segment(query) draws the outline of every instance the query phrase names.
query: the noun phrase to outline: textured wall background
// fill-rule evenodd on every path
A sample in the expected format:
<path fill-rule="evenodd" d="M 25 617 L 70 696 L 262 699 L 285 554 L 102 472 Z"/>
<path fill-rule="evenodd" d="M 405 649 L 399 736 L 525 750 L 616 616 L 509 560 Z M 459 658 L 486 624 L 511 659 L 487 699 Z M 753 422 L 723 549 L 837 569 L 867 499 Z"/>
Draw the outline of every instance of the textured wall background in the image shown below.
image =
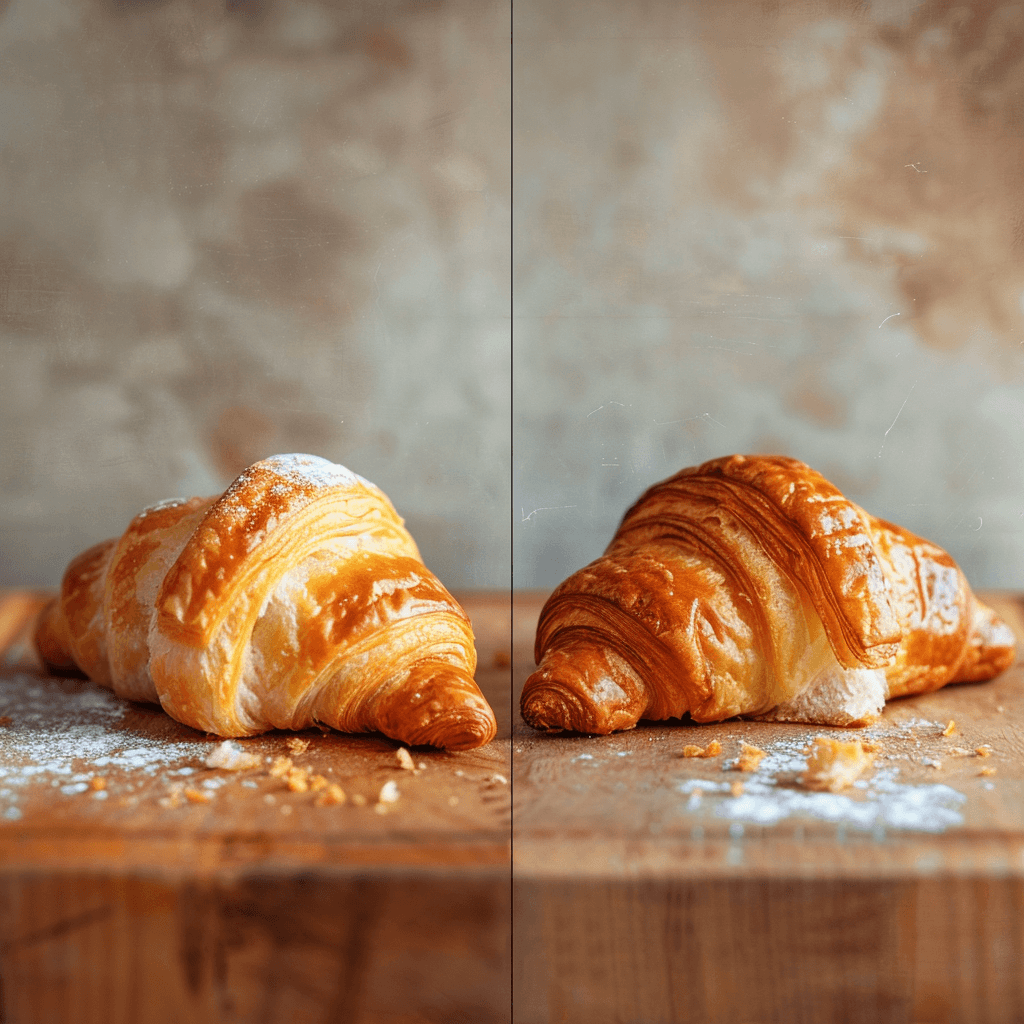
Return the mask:
<path fill-rule="evenodd" d="M 509 579 L 510 304 L 509 9 L 505 0 L 0 0 L 0 584 L 55 585 L 70 557 L 98 539 L 120 533 L 133 513 L 161 497 L 217 493 L 247 464 L 273 452 L 309 451 L 343 463 L 382 486 L 405 517 L 427 561 L 449 586 L 501 586 Z"/>
<path fill-rule="evenodd" d="M 516 586 L 553 585 L 603 550 L 625 509 L 645 487 L 685 466 L 731 452 L 773 452 L 802 457 L 866 507 L 946 546 L 977 585 L 1024 587 L 1024 8 L 1021 4 L 821 0 L 545 3 L 523 0 L 514 6 L 514 533 Z"/>

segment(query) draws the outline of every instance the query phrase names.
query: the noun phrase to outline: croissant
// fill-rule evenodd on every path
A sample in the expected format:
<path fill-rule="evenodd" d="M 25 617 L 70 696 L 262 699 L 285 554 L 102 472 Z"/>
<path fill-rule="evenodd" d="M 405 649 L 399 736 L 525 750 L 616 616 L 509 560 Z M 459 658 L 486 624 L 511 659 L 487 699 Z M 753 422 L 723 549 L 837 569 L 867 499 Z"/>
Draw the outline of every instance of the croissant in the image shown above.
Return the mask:
<path fill-rule="evenodd" d="M 218 736 L 242 737 L 274 729 L 300 730 L 320 723 L 345 732 L 378 731 L 400 741 L 459 750 L 481 746 L 496 735 L 495 716 L 474 681 L 476 656 L 470 622 L 462 609 L 421 561 L 417 547 L 386 496 L 377 487 L 344 468 L 312 455 L 279 455 L 251 465 L 220 497 L 165 501 L 138 514 L 121 537 L 98 544 L 74 559 L 65 573 L 59 596 L 42 611 L 34 637 L 43 662 L 54 671 L 77 670 L 124 698 L 158 703 L 177 721 Z"/>
<path fill-rule="evenodd" d="M 567 579 L 552 593 L 539 618 L 535 649 L 538 668 L 526 681 L 521 700 L 522 718 L 536 729 L 604 734 L 633 727 L 641 719 L 661 720 L 686 715 L 700 723 L 737 716 L 858 727 L 876 720 L 887 698 L 930 691 L 949 683 L 990 679 L 1014 662 L 1014 634 L 973 593 L 955 561 L 939 547 L 864 511 L 809 466 L 790 458 L 733 455 L 684 470 L 647 490 L 627 513 L 604 555 Z"/>

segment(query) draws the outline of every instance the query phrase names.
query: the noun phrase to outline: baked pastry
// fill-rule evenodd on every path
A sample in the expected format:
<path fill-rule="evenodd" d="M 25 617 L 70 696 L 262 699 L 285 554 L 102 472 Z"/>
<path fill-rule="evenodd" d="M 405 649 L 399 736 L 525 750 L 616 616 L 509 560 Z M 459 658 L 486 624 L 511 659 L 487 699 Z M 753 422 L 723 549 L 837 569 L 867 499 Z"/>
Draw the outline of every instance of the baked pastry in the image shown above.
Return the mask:
<path fill-rule="evenodd" d="M 99 543 L 76 558 L 65 573 L 59 597 L 42 612 L 36 631 L 37 650 L 51 670 L 77 670 L 123 697 L 159 703 L 175 720 L 224 738 L 248 736 L 276 728 L 298 730 L 321 724 L 346 732 L 378 731 L 409 744 L 429 744 L 453 750 L 482 746 L 496 735 L 494 714 L 473 679 L 476 657 L 470 622 L 461 608 L 421 560 L 415 543 L 384 493 L 345 468 L 312 455 L 279 455 L 257 463 L 240 475 L 221 497 L 167 501 L 140 512 L 120 538 Z"/>
<path fill-rule="evenodd" d="M 650 488 L 628 511 L 604 555 L 563 582 L 547 601 L 538 624 L 535 653 L 539 666 L 525 684 L 520 707 L 525 721 L 535 728 L 602 734 L 633 727 L 639 720 L 689 716 L 700 723 L 741 716 L 857 727 L 877 719 L 887 698 L 929 691 L 951 682 L 983 680 L 994 676 L 1014 662 L 1014 634 L 973 593 L 953 559 L 939 547 L 862 510 L 810 467 L 791 458 L 734 455 L 689 468 Z"/>

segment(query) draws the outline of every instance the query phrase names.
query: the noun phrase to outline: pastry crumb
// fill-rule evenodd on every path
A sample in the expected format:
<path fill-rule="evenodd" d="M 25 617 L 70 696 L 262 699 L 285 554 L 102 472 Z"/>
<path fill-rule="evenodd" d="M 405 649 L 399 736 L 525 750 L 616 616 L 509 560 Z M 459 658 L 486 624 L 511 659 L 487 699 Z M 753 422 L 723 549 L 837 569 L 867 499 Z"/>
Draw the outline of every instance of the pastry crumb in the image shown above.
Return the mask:
<path fill-rule="evenodd" d="M 427 766 L 426 762 L 420 761 L 422 762 L 418 762 L 417 767 L 420 770 L 424 770 L 428 767 Z"/>
<path fill-rule="evenodd" d="M 90 781 L 90 788 L 95 791 L 101 791 L 106 789 L 107 785 L 107 781 L 104 777 L 98 776 L 94 776 Z"/>
<path fill-rule="evenodd" d="M 309 773 L 307 769 L 297 767 L 293 767 L 287 772 L 286 779 L 286 784 L 288 789 L 293 792 L 306 792 L 309 788 Z"/>
<path fill-rule="evenodd" d="M 722 751 L 721 744 L 716 740 L 712 740 L 705 748 L 698 745 L 688 744 L 684 746 L 682 756 L 688 758 L 694 757 L 699 758 L 711 758 L 719 756 Z"/>
<path fill-rule="evenodd" d="M 273 777 L 284 777 L 293 769 L 293 761 L 289 757 L 277 756 L 274 760 L 269 770 L 269 774 Z"/>
<path fill-rule="evenodd" d="M 489 783 L 499 785 L 507 785 L 508 781 L 506 777 L 499 773 L 493 773 L 487 780 Z"/>
<path fill-rule="evenodd" d="M 947 737 L 952 736 L 956 729 L 956 725 L 955 720 L 951 719 L 943 730 L 940 734 Z"/>
<path fill-rule="evenodd" d="M 351 801 L 354 806 L 361 807 L 367 805 L 367 799 L 364 795 L 360 794 L 355 794 L 351 797 Z"/>
<path fill-rule="evenodd" d="M 210 792 L 190 788 L 184 790 L 184 795 L 187 800 L 192 803 L 208 803 L 212 801 L 214 795 Z"/>
<path fill-rule="evenodd" d="M 400 794 L 395 780 L 388 780 L 382 787 L 378 796 L 378 803 L 387 804 L 398 802 Z"/>
<path fill-rule="evenodd" d="M 408 749 L 401 747 L 396 752 L 396 758 L 400 767 L 404 770 L 415 770 L 415 764 Z"/>
<path fill-rule="evenodd" d="M 975 748 L 975 754 L 979 757 L 983 757 L 983 758 L 991 756 L 992 750 L 991 746 L 986 743 Z"/>
<path fill-rule="evenodd" d="M 330 783 L 316 796 L 315 805 L 321 807 L 339 805 L 346 802 L 346 794 L 340 785 L 334 783 Z"/>
<path fill-rule="evenodd" d="M 738 780 L 731 783 L 730 790 L 732 796 L 739 796 L 743 794 L 744 790 L 744 784 Z"/>
<path fill-rule="evenodd" d="M 315 774 L 309 776 L 308 782 L 310 791 L 317 792 L 325 788 L 329 785 L 328 781 L 323 775 Z"/>
<path fill-rule="evenodd" d="M 882 749 L 882 743 L 878 740 L 874 740 L 866 739 L 861 741 L 861 745 L 863 750 L 868 753 L 879 753 Z"/>
<path fill-rule="evenodd" d="M 981 776 L 989 776 L 997 774 L 997 769 L 993 767 L 986 767 L 981 769 L 978 774 Z"/>
<path fill-rule="evenodd" d="M 157 802 L 161 807 L 168 808 L 176 808 L 181 806 L 184 801 L 183 794 L 183 784 L 178 783 L 170 787 L 166 796 L 159 798 Z"/>
<path fill-rule="evenodd" d="M 310 745 L 310 739 L 296 736 L 290 736 L 286 741 L 286 746 L 288 751 L 293 757 L 298 756 L 306 752 Z"/>
<path fill-rule="evenodd" d="M 448 805 L 454 807 L 459 803 L 459 797 L 453 795 L 448 798 Z"/>
<path fill-rule="evenodd" d="M 932 757 L 922 757 L 921 762 L 923 765 L 937 769 L 941 768 L 942 764 L 940 760 Z"/>
<path fill-rule="evenodd" d="M 204 763 L 206 767 L 237 771 L 259 767 L 262 762 L 258 755 L 244 752 L 229 740 L 225 740 L 206 756 Z"/>
<path fill-rule="evenodd" d="M 766 756 L 766 751 L 741 741 L 741 750 L 739 758 L 736 764 L 736 770 L 744 772 L 752 772 L 756 770 L 762 759 Z"/>
<path fill-rule="evenodd" d="M 846 742 L 820 736 L 815 739 L 809 758 L 807 771 L 797 779 L 804 788 L 820 791 L 838 792 L 850 786 L 874 761 L 874 753 L 866 752 L 858 739 Z"/>
<path fill-rule="evenodd" d="M 974 751 L 968 748 L 960 747 L 958 746 L 949 748 L 949 753 L 952 755 L 961 757 L 974 756 Z"/>

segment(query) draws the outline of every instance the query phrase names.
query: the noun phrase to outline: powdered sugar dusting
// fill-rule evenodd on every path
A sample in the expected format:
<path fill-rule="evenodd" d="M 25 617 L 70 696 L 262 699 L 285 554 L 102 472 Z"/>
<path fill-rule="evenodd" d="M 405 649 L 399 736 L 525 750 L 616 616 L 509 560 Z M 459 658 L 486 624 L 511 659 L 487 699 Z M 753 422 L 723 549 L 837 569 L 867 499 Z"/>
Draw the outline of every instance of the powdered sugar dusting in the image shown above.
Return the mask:
<path fill-rule="evenodd" d="M 256 465 L 270 470 L 291 482 L 300 483 L 324 488 L 341 487 L 349 487 L 355 484 L 368 485 L 368 481 L 345 467 L 317 456 L 296 453 L 273 456 Z"/>
<path fill-rule="evenodd" d="M 22 816 L 21 804 L 33 786 L 48 786 L 70 797 L 86 792 L 90 777 L 111 768 L 129 769 L 149 777 L 162 773 L 177 775 L 195 770 L 181 763 L 203 758 L 209 749 L 209 742 L 149 738 L 123 726 L 123 720 L 133 705 L 90 683 L 20 674 L 5 676 L 0 687 L 0 715 L 11 717 L 11 723 L 0 730 L 0 818 L 16 820 Z"/>
<path fill-rule="evenodd" d="M 808 737 L 802 736 L 763 743 L 766 754 L 755 771 L 743 776 L 741 792 L 729 796 L 732 781 L 711 782 L 701 779 L 689 779 L 677 784 L 677 791 L 688 798 L 685 808 L 693 812 L 703 805 L 702 794 L 723 794 L 713 811 L 715 816 L 734 822 L 769 826 L 791 817 L 804 816 L 865 831 L 890 829 L 934 833 L 939 833 L 964 824 L 962 809 L 968 798 L 964 794 L 945 784 L 911 784 L 898 781 L 899 769 L 894 766 L 883 767 L 853 784 L 850 791 L 842 793 L 811 792 L 799 787 L 796 778 L 807 766 Z M 923 726 L 934 729 L 940 724 L 916 719 L 897 728 L 904 734 Z M 722 766 L 728 771 L 736 762 L 726 761 Z"/>

